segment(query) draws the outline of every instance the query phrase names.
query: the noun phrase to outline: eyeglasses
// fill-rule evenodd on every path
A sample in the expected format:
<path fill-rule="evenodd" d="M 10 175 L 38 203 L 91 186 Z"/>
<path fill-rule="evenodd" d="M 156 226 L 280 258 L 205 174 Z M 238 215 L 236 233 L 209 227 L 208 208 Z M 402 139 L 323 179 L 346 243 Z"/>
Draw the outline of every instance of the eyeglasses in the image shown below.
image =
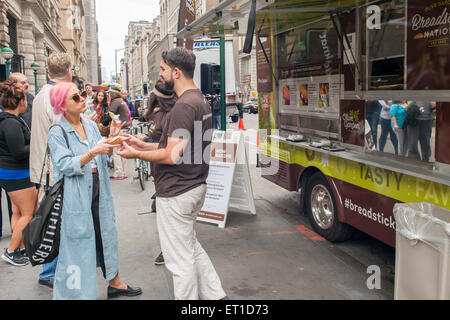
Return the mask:
<path fill-rule="evenodd" d="M 86 96 L 86 92 L 84 92 L 80 94 L 78 93 L 73 95 L 72 98 L 76 103 L 79 103 L 81 100 L 81 98 L 86 98 L 87 94 Z"/>

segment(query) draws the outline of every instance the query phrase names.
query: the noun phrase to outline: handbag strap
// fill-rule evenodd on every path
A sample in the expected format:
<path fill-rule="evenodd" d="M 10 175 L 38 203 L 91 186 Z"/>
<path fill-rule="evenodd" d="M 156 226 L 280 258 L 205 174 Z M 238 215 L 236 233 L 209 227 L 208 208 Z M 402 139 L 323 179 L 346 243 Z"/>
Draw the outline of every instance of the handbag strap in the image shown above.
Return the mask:
<path fill-rule="evenodd" d="M 45 188 L 44 188 L 46 192 L 48 191 L 49 187 L 49 180 L 50 168 L 49 149 L 48 144 L 47 142 L 45 157 L 44 155 L 44 160 L 43 164 L 39 181 L 39 185 L 43 184 L 42 183 L 42 177 L 46 162 L 47 164 L 47 176 Z M 70 149 L 70 146 L 67 134 L 63 127 L 59 124 L 54 124 L 49 128 L 49 132 L 53 127 L 60 127 L 63 133 L 67 145 Z"/>

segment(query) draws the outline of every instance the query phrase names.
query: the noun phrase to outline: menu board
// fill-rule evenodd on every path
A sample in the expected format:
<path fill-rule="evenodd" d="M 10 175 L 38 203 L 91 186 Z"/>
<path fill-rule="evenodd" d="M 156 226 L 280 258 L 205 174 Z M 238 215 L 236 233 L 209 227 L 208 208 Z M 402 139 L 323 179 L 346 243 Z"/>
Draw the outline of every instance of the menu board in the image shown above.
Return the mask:
<path fill-rule="evenodd" d="M 314 112 L 339 113 L 339 101 L 341 93 L 342 75 L 329 75 L 327 76 L 322 76 L 294 79 L 280 80 L 279 89 L 279 105 L 281 111 L 303 111 Z"/>

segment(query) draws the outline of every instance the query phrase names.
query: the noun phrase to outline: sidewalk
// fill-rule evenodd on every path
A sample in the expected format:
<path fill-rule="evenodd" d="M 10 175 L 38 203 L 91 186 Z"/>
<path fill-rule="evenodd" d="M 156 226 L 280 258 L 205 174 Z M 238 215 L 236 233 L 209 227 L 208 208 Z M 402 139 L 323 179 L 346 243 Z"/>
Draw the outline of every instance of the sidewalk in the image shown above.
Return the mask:
<path fill-rule="evenodd" d="M 225 230 L 211 224 L 197 223 L 197 237 L 209 255 L 222 281 L 224 289 L 231 299 L 255 300 L 260 299 L 365 299 L 373 300 L 393 298 L 393 268 L 394 250 L 367 236 L 341 244 L 332 244 L 318 237 L 311 231 L 306 217 L 298 212 L 298 194 L 289 192 L 258 176 L 257 168 L 251 168 L 251 172 L 257 212 L 256 216 L 230 212 Z M 111 182 L 114 198 L 117 224 L 119 236 L 119 267 L 121 278 L 132 286 L 143 287 L 143 293 L 140 297 L 120 299 L 173 299 L 172 277 L 164 266 L 155 266 L 153 261 L 160 252 L 155 215 L 148 214 L 154 189 L 152 181 L 147 183 L 146 190 L 141 192 L 138 181 L 131 182 L 131 175 L 127 180 Z M 0 260 L 0 299 L 52 299 L 51 289 L 37 284 L 40 267 L 14 267 Z M 380 265 L 382 272 L 381 290 L 369 290 L 365 284 L 369 276 L 366 272 L 368 265 Z M 5 210 L 3 211 L 4 235 L 0 240 L 0 250 L 8 245 L 10 233 L 5 226 L 7 219 Z M 106 299 L 106 284 L 98 268 L 99 299 Z M 130 169 L 134 166 L 130 160 Z"/>

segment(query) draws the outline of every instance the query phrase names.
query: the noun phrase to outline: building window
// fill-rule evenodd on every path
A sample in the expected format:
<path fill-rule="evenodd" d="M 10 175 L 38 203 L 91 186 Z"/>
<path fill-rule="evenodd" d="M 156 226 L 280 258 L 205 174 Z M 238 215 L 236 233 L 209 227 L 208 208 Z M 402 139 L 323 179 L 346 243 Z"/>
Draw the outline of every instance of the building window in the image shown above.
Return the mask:
<path fill-rule="evenodd" d="M 18 50 L 17 27 L 17 22 L 15 18 L 11 15 L 8 12 L 7 17 L 9 23 L 8 28 L 8 33 L 10 37 L 10 41 L 9 46 L 14 52 L 14 55 L 11 61 L 11 72 L 17 72 L 24 73 L 24 57 L 18 54 Z"/>

